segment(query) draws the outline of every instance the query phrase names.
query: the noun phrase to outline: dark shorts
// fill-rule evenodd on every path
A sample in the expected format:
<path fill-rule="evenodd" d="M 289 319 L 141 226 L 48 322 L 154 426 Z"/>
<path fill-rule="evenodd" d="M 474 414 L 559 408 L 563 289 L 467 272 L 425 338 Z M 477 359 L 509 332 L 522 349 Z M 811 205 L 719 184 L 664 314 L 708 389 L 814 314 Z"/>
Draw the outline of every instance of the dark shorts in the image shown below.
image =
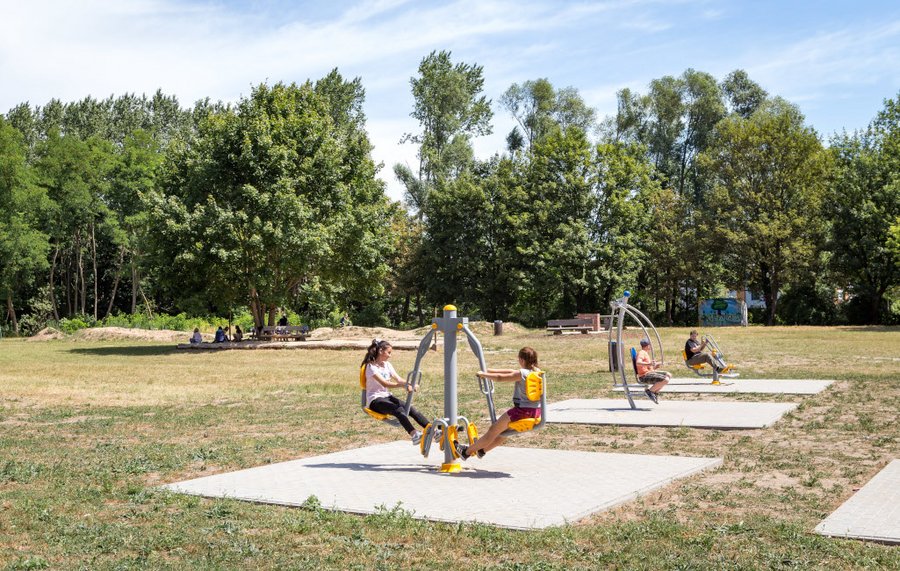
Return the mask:
<path fill-rule="evenodd" d="M 522 419 L 529 418 L 539 419 L 541 416 L 541 408 L 527 408 L 513 407 L 506 411 L 510 419 L 510 422 L 514 422 Z"/>
<path fill-rule="evenodd" d="M 646 374 L 638 379 L 640 383 L 645 384 L 654 384 L 661 381 L 665 380 L 668 374 L 667 372 L 663 371 L 655 370 L 657 371 L 651 371 Z"/>

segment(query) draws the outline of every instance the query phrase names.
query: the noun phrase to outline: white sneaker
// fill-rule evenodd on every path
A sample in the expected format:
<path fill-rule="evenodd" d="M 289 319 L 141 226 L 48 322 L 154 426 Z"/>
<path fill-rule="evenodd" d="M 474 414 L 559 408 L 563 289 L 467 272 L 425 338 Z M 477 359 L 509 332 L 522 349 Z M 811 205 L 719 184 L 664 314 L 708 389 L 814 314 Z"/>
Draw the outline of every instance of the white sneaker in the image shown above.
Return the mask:
<path fill-rule="evenodd" d="M 422 437 L 422 433 L 419 431 L 415 431 L 411 436 L 411 440 L 414 445 L 418 445 L 420 442 Z"/>
<path fill-rule="evenodd" d="M 434 432 L 434 434 L 433 441 L 438 443 L 441 441 L 442 437 L 442 428 L 439 426 Z"/>

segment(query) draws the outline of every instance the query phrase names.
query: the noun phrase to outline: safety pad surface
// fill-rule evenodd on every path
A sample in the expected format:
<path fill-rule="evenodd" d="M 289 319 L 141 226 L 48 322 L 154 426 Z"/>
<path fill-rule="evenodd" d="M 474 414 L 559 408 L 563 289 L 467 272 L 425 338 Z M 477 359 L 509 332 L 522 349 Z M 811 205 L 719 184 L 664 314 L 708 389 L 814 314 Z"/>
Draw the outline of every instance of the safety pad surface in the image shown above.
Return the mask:
<path fill-rule="evenodd" d="M 776 403 L 667 400 L 663 391 L 658 406 L 642 396 L 633 396 L 637 409 L 631 409 L 625 398 L 617 399 L 575 399 L 549 404 L 546 422 L 553 423 L 648 426 L 684 426 L 700 428 L 729 429 L 746 429 L 763 428 L 774 424 L 785 414 L 798 406 L 794 403 Z"/>
<path fill-rule="evenodd" d="M 389 443 L 210 476 L 162 486 L 171 491 L 208 497 L 227 498 L 299 507 L 311 496 L 316 496 L 322 508 L 365 514 L 398 506 L 416 518 L 444 522 L 478 522 L 516 529 L 536 529 L 565 524 L 633 499 L 670 482 L 721 465 L 722 458 L 618 454 L 508 447 L 498 447 L 481 459 L 471 458 L 462 464 L 462 471 L 454 474 L 439 473 L 438 469 L 443 462 L 443 452 L 433 448 L 429 459 L 423 458 L 416 448 L 407 441 Z"/>
<path fill-rule="evenodd" d="M 828 536 L 852 538 L 876 541 L 884 543 L 900 544 L 900 460 L 895 459 L 835 511 L 818 525 L 815 529 L 817 533 Z"/>
<path fill-rule="evenodd" d="M 723 378 L 720 385 L 711 385 L 711 379 L 697 377 L 691 378 L 673 378 L 664 388 L 663 393 L 757 393 L 782 394 L 797 394 L 806 395 L 817 394 L 835 382 L 831 380 L 803 380 Z M 618 387 L 613 390 L 621 393 L 624 389 Z"/>

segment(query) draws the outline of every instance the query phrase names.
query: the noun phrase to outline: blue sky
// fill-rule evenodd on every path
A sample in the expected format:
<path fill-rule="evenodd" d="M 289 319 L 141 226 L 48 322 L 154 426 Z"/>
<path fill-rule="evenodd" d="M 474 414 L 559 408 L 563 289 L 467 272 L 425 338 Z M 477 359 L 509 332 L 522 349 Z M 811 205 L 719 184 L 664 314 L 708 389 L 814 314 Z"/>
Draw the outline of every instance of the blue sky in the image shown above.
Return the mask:
<path fill-rule="evenodd" d="M 69 102 L 90 95 L 99 99 L 128 92 L 153 94 L 158 88 L 177 96 L 184 107 L 207 95 L 214 100 L 235 101 L 255 84 L 315 80 L 337 67 L 346 78 L 360 77 L 367 92 L 366 110 L 375 159 L 386 164 L 381 173 L 391 196 L 399 200 L 401 192 L 390 167 L 400 161 L 416 167 L 415 146 L 398 144 L 404 132 L 416 132 L 409 82 L 422 58 L 433 50 L 452 50 L 453 60 L 484 66 L 485 94 L 496 102 L 510 84 L 545 77 L 558 87 L 574 86 L 601 117 L 614 113 L 616 92 L 625 87 L 644 93 L 652 79 L 694 68 L 721 78 L 740 67 L 767 90 L 797 104 L 825 141 L 836 131 L 864 128 L 889 98 L 896 98 L 900 89 L 900 1 L 617 0 L 588 2 L 541 0 L 367 0 L 330 2 L 262 0 L 248 2 L 199 0 L 0 0 L 0 113 L 23 101 L 42 106 L 53 97 Z M 486 157 L 501 150 L 514 120 L 495 104 L 494 134 L 474 141 L 477 156 Z"/>

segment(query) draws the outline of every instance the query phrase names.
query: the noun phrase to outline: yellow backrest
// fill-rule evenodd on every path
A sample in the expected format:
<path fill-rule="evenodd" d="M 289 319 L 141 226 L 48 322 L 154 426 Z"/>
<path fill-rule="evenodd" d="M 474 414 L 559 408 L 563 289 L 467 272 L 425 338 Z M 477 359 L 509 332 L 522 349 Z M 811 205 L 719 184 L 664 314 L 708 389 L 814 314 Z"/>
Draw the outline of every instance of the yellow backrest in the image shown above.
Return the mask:
<path fill-rule="evenodd" d="M 539 401 L 543 392 L 543 371 L 536 370 L 531 372 L 525 379 L 525 390 L 527 398 L 532 401 Z"/>
<path fill-rule="evenodd" d="M 360 388 L 364 390 L 365 390 L 366 386 L 366 366 L 365 364 L 361 366 L 359 376 L 359 380 Z"/>

